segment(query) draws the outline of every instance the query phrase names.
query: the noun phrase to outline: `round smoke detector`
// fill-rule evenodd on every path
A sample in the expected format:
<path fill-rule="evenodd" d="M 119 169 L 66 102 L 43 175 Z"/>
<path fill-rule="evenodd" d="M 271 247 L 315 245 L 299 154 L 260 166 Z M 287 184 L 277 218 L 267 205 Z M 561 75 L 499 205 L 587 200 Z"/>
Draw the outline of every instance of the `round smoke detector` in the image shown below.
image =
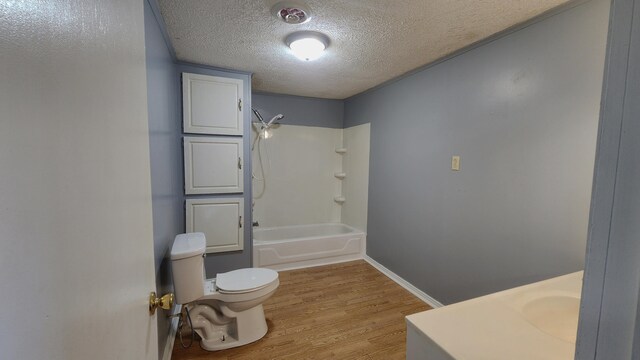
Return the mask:
<path fill-rule="evenodd" d="M 307 22 L 311 18 L 311 14 L 307 6 L 299 2 L 289 1 L 282 1 L 275 4 L 271 9 L 271 11 L 276 17 L 289 24 L 301 24 Z"/>

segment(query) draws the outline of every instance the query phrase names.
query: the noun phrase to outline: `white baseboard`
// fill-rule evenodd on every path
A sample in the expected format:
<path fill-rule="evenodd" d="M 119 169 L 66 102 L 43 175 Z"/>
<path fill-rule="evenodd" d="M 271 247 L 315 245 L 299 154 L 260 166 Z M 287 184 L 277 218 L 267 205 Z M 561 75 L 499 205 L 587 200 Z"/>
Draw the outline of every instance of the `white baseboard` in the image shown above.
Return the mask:
<path fill-rule="evenodd" d="M 172 352 L 174 345 L 175 340 L 177 333 L 179 320 L 178 316 L 171 318 L 171 322 L 170 326 L 169 333 L 162 356 L 162 360 L 170 360 L 172 356 Z M 173 315 L 178 314 L 182 311 L 182 305 L 177 304 L 174 308 L 174 310 L 171 314 Z"/>
<path fill-rule="evenodd" d="M 427 304 L 434 308 L 445 306 L 435 299 L 419 289 L 414 286 L 405 280 L 370 257 L 364 254 L 364 260 L 370 264 L 382 273 L 401 286 Z"/>

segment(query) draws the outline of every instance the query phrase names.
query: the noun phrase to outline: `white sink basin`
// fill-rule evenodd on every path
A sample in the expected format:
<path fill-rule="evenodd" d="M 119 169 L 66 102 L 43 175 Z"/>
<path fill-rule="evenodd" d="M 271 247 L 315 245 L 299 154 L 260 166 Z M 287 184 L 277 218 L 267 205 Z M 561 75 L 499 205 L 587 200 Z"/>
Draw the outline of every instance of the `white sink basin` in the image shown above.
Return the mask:
<path fill-rule="evenodd" d="M 555 296 L 548 296 L 535 299 L 528 302 L 523 306 L 522 311 L 525 319 L 534 326 L 540 330 L 552 336 L 568 342 L 575 343 L 576 339 L 576 331 L 578 322 L 580 299 L 576 297 L 557 295 Z"/>
<path fill-rule="evenodd" d="M 407 359 L 443 359 L 508 360 L 573 359 L 575 355 L 575 346 L 582 281 L 582 272 L 574 273 L 514 288 L 432 310 L 407 316 Z"/>

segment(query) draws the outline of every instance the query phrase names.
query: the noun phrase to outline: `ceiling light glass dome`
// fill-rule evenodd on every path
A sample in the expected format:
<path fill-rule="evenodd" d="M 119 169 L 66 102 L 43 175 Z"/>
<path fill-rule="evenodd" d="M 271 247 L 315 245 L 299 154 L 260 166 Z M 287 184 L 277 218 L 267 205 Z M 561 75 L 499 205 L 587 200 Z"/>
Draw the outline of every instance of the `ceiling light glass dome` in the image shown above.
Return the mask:
<path fill-rule="evenodd" d="M 287 37 L 286 42 L 295 56 L 304 61 L 311 61 L 317 59 L 322 56 L 325 49 L 327 48 L 329 41 L 327 36 L 320 33 L 308 31 L 298 32 L 292 34 Z"/>

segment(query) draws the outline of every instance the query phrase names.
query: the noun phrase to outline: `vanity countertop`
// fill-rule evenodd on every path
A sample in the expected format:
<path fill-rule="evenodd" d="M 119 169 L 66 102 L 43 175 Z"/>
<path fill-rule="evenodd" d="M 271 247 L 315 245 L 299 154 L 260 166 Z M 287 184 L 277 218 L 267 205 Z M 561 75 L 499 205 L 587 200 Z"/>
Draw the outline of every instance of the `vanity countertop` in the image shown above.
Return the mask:
<path fill-rule="evenodd" d="M 406 318 L 409 332 L 416 335 L 408 339 L 412 341 L 424 341 L 426 345 L 437 348 L 437 352 L 454 359 L 492 360 L 563 359 L 573 359 L 574 354 L 583 271 L 570 274 L 488 295 L 436 309 L 411 315 Z M 408 348 L 414 348 L 413 344 L 408 344 Z"/>

